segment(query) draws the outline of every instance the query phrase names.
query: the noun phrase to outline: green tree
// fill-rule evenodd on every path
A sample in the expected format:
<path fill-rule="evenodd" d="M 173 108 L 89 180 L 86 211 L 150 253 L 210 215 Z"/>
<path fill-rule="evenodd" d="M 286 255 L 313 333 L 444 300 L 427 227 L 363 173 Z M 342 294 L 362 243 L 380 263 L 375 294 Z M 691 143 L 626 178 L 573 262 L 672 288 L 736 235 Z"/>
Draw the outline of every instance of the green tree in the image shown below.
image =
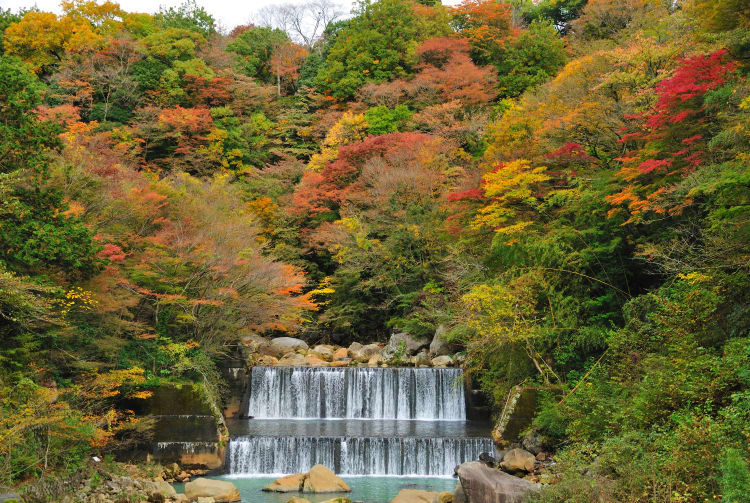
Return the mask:
<path fill-rule="evenodd" d="M 448 19 L 441 15 L 441 8 L 435 7 L 417 6 L 409 0 L 380 0 L 374 3 L 368 0 L 360 3 L 356 17 L 349 21 L 332 46 L 326 60 L 326 65 L 319 72 L 317 78 L 318 85 L 335 97 L 342 99 L 352 98 L 360 87 L 369 81 L 382 82 L 411 75 L 418 61 L 416 50 L 418 43 L 430 38 L 449 34 Z"/>
<path fill-rule="evenodd" d="M 89 276 L 97 269 L 96 250 L 92 240 L 92 233 L 76 218 L 65 215 L 67 209 L 60 192 L 44 186 L 49 151 L 60 146 L 55 133 L 59 132 L 53 123 L 40 121 L 34 111 L 40 103 L 41 84 L 28 66 L 15 58 L 0 56 L 0 261 L 11 271 L 24 274 L 60 273 L 69 277 Z"/>
<path fill-rule="evenodd" d="M 399 131 L 408 122 L 412 115 L 407 106 L 403 105 L 399 105 L 392 110 L 382 105 L 368 109 L 365 115 L 369 134 L 374 135 L 380 135 Z"/>
<path fill-rule="evenodd" d="M 520 11 L 521 15 L 526 22 L 530 23 L 536 20 L 549 20 L 563 34 L 567 33 L 570 28 L 570 22 L 578 17 L 589 0 L 544 0 L 537 2 L 530 0 L 516 0 L 515 5 L 516 9 Z"/>
<path fill-rule="evenodd" d="M 40 121 L 35 112 L 35 108 L 41 104 L 40 94 L 43 88 L 42 84 L 32 71 L 30 65 L 24 63 L 14 57 L 0 56 L 0 173 L 9 173 L 30 168 L 36 170 L 44 169 L 46 161 L 46 151 L 58 145 L 56 136 L 57 128 L 53 123 Z"/>
<path fill-rule="evenodd" d="M 197 32 L 207 38 L 216 33 L 215 19 L 202 7 L 197 4 L 195 0 L 187 0 L 177 8 L 173 7 L 168 8 L 161 6 L 159 12 L 154 16 L 157 23 L 164 27 L 171 27 L 189 30 Z"/>
<path fill-rule="evenodd" d="M 555 29 L 549 21 L 535 20 L 511 45 L 497 64 L 499 76 L 498 83 L 502 97 L 515 97 L 520 95 L 527 89 L 538 85 L 555 75 L 566 62 L 564 43 Z"/>
<path fill-rule="evenodd" d="M 227 50 L 237 55 L 238 69 L 244 74 L 266 83 L 272 83 L 275 77 L 271 67 L 271 59 L 276 49 L 289 41 L 288 35 L 280 29 L 268 27 L 252 27 L 243 31 L 227 46 Z"/>

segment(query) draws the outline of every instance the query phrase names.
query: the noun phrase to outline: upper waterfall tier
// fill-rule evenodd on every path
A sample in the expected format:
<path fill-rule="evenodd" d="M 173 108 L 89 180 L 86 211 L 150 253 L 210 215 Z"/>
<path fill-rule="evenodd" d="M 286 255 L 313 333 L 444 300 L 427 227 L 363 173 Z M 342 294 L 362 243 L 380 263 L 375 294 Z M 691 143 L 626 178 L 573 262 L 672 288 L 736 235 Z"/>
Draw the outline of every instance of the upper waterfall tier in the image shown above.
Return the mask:
<path fill-rule="evenodd" d="M 254 367 L 251 372 L 248 402 L 248 416 L 260 419 L 296 419 L 313 418 L 462 420 L 466 418 L 462 369 L 420 368 L 352 368 L 306 367 Z"/>

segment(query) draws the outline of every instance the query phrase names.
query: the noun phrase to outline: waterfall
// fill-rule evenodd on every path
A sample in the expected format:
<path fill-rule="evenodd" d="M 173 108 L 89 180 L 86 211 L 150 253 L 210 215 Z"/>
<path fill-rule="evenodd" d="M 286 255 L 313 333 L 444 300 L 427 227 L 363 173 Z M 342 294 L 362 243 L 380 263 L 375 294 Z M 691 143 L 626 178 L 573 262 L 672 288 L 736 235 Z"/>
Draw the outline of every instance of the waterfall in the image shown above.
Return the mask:
<path fill-rule="evenodd" d="M 466 461 L 477 459 L 482 452 L 492 452 L 494 447 L 490 438 L 417 438 L 413 437 L 399 438 L 372 437 L 234 437 L 229 445 L 228 458 L 231 474 L 284 474 L 306 472 L 315 464 L 324 464 L 340 475 L 377 475 L 400 476 L 410 475 L 431 476 L 445 476 L 453 474 L 454 467 Z"/>
<path fill-rule="evenodd" d="M 251 418 L 236 425 L 226 453 L 228 472 L 236 476 L 285 474 L 307 472 L 314 464 L 322 464 L 343 475 L 412 476 L 451 476 L 456 465 L 477 459 L 482 452 L 494 452 L 493 442 L 487 435 L 488 429 L 467 421 L 462 370 L 449 368 L 279 367 L 259 367 L 252 368 L 244 409 Z"/>
<path fill-rule="evenodd" d="M 463 377 L 461 369 L 403 368 L 350 368 L 254 367 L 251 372 L 247 415 L 262 419 L 341 418 L 376 419 L 465 420 Z"/>

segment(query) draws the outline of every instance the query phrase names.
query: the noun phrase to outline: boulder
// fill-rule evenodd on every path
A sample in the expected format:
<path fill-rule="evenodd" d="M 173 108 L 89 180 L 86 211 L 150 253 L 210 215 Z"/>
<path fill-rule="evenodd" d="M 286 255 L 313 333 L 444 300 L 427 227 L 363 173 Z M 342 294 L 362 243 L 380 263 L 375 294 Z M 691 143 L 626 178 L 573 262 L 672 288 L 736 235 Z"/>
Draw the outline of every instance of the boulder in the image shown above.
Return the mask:
<path fill-rule="evenodd" d="M 310 366 L 304 355 L 297 353 L 292 353 L 286 355 L 279 360 L 276 365 L 279 366 Z"/>
<path fill-rule="evenodd" d="M 383 361 L 383 356 L 379 354 L 374 354 L 368 361 L 368 366 L 371 367 L 378 367 Z"/>
<path fill-rule="evenodd" d="M 193 481 L 189 482 L 185 485 L 185 494 L 189 500 L 196 499 L 200 497 L 209 497 L 214 499 L 216 503 L 240 501 L 240 495 L 238 490 L 233 483 L 226 481 L 203 478 L 198 478 Z"/>
<path fill-rule="evenodd" d="M 317 367 L 323 367 L 328 365 L 328 362 L 320 358 L 313 354 L 308 354 L 303 357 L 305 361 L 308 366 Z"/>
<path fill-rule="evenodd" d="M 382 347 L 377 344 L 370 344 L 362 346 L 358 349 L 352 349 L 353 343 L 349 349 L 351 357 L 355 360 L 364 363 L 369 361 L 372 356 L 382 353 Z"/>
<path fill-rule="evenodd" d="M 390 503 L 450 503 L 452 500 L 452 494 L 449 492 L 435 492 L 413 489 L 402 489 Z"/>
<path fill-rule="evenodd" d="M 494 457 L 489 453 L 485 452 L 481 452 L 479 456 L 479 461 L 486 465 L 490 467 L 495 467 L 499 460 Z"/>
<path fill-rule="evenodd" d="M 298 492 L 302 489 L 303 483 L 307 475 L 302 473 L 285 476 L 277 479 L 262 489 L 263 491 L 272 492 Z"/>
<path fill-rule="evenodd" d="M 189 500 L 188 499 L 186 495 L 182 493 L 178 493 L 172 498 L 175 502 L 180 503 L 185 503 Z"/>
<path fill-rule="evenodd" d="M 462 488 L 467 500 L 472 503 L 520 503 L 525 500 L 529 493 L 539 491 L 539 486 L 528 481 L 511 475 L 499 470 L 490 468 L 479 462 L 474 461 L 462 464 L 458 467 L 457 472 Z"/>
<path fill-rule="evenodd" d="M 447 335 L 448 331 L 445 326 L 441 324 L 437 328 L 435 333 L 429 346 L 429 355 L 433 357 L 450 355 L 453 351 L 455 349 L 453 345 L 446 340 L 445 336 Z"/>
<path fill-rule="evenodd" d="M 516 448 L 509 451 L 505 454 L 501 463 L 500 464 L 500 468 L 510 473 L 529 472 L 533 470 L 535 461 L 535 456 L 531 453 L 523 449 Z"/>
<path fill-rule="evenodd" d="M 351 358 L 355 358 L 354 354 L 359 354 L 359 353 L 362 349 L 363 345 L 361 343 L 357 342 L 352 342 L 354 343 L 351 343 L 347 350 L 348 356 Z"/>
<path fill-rule="evenodd" d="M 443 492 L 438 493 L 438 503 L 453 503 L 453 495 L 451 492 L 447 491 L 443 491 Z"/>
<path fill-rule="evenodd" d="M 168 478 L 174 478 L 179 474 L 181 470 L 178 464 L 173 462 L 165 467 L 164 470 L 164 475 Z"/>
<path fill-rule="evenodd" d="M 308 350 L 308 344 L 299 339 L 288 337 L 279 337 L 271 340 L 270 343 L 271 356 L 281 356 L 301 350 Z"/>
<path fill-rule="evenodd" d="M 399 355 L 403 358 L 414 354 L 420 350 L 429 346 L 430 342 L 428 339 L 422 338 L 416 338 L 405 332 L 400 332 L 392 335 L 383 352 L 385 358 L 389 360 Z"/>
<path fill-rule="evenodd" d="M 296 496 L 293 496 L 293 497 L 286 501 L 286 503 L 311 503 L 308 499 Z"/>
<path fill-rule="evenodd" d="M 348 359 L 346 360 L 339 360 L 328 363 L 329 368 L 330 367 L 347 367 L 350 365 L 350 361 Z"/>
<path fill-rule="evenodd" d="M 539 454 L 543 451 L 545 442 L 545 438 L 536 430 L 532 430 L 527 434 L 523 438 L 521 444 L 524 449 L 530 452 L 535 455 Z"/>
<path fill-rule="evenodd" d="M 165 499 L 173 498 L 177 494 L 173 486 L 167 482 L 161 481 L 156 482 L 146 481 L 142 481 L 143 488 L 147 493 L 152 494 L 156 493 L 162 495 Z"/>
<path fill-rule="evenodd" d="M 249 333 L 241 337 L 241 342 L 246 348 L 249 353 L 254 353 L 267 354 L 271 346 L 270 344 L 270 340 L 267 338 L 254 333 Z"/>
<path fill-rule="evenodd" d="M 460 481 L 459 481 L 456 486 L 453 493 L 453 498 L 452 503 L 468 503 L 467 499 L 465 495 L 462 487 Z"/>
<path fill-rule="evenodd" d="M 198 497 L 195 503 L 215 503 L 215 499 L 212 497 Z"/>
<path fill-rule="evenodd" d="M 431 361 L 429 356 L 427 352 L 423 350 L 415 355 L 412 360 L 415 366 L 430 365 Z"/>
<path fill-rule="evenodd" d="M 349 358 L 349 352 L 347 348 L 343 348 L 336 349 L 333 353 L 333 359 L 336 360 L 344 360 Z"/>
<path fill-rule="evenodd" d="M 334 354 L 332 350 L 331 350 L 329 346 L 322 345 L 318 345 L 308 352 L 308 355 L 311 355 L 321 360 L 328 362 L 332 361 L 334 358 Z"/>
<path fill-rule="evenodd" d="M 449 356 L 439 356 L 437 357 L 432 359 L 431 362 L 434 367 L 447 367 L 453 365 L 453 361 L 451 357 Z"/>
<path fill-rule="evenodd" d="M 262 366 L 274 366 L 278 364 L 279 360 L 278 358 L 272 356 L 266 355 L 260 355 L 256 360 L 256 364 Z"/>
<path fill-rule="evenodd" d="M 328 468 L 323 465 L 317 464 L 312 467 L 303 482 L 303 493 L 320 493 L 343 492 L 351 492 L 350 487 L 340 478 L 336 475 Z"/>

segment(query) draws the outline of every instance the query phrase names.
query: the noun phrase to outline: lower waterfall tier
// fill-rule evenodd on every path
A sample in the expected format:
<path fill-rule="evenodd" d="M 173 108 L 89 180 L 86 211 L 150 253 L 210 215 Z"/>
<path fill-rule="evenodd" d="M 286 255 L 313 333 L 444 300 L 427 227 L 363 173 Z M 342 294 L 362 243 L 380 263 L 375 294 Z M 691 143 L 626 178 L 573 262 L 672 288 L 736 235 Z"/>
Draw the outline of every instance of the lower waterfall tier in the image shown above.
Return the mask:
<path fill-rule="evenodd" d="M 315 464 L 326 465 L 340 475 L 377 475 L 400 476 L 409 475 L 432 476 L 452 476 L 455 466 L 467 461 L 476 460 L 482 452 L 494 452 L 494 446 L 490 438 L 422 438 L 412 437 L 398 438 L 376 437 L 237 437 L 230 441 L 227 454 L 229 473 L 237 475 L 284 474 L 306 472 Z"/>

